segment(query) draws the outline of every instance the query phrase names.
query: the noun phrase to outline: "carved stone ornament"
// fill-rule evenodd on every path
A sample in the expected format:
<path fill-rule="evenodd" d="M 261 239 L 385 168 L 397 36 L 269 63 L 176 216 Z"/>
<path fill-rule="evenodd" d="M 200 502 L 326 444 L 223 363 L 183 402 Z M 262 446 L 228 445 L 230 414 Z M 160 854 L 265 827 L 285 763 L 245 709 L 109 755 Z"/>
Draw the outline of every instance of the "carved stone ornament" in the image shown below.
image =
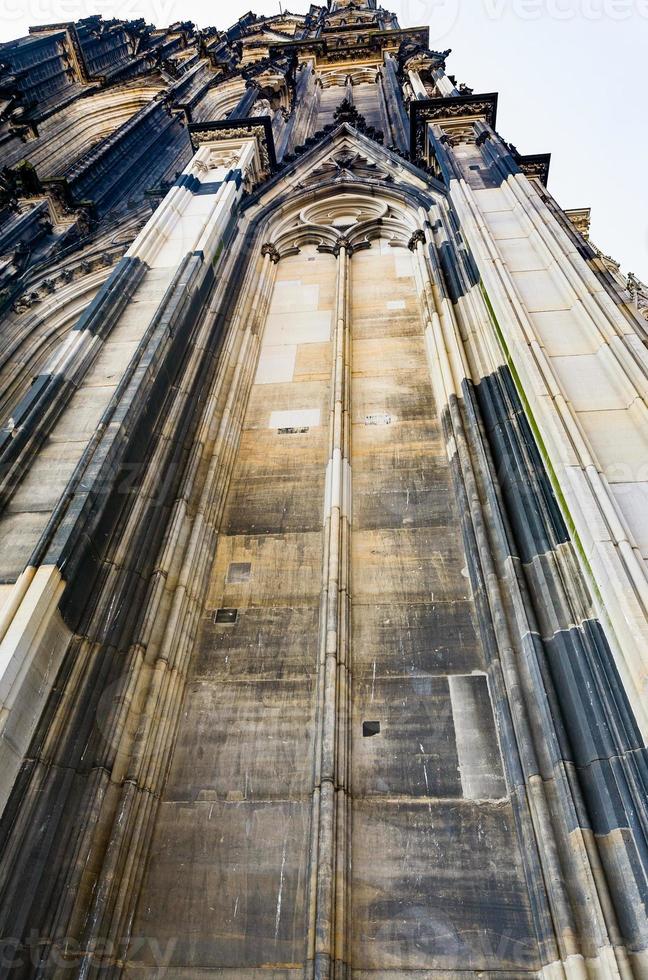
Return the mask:
<path fill-rule="evenodd" d="M 629 273 L 627 279 L 627 287 L 635 306 L 637 312 L 642 319 L 648 321 L 648 287 L 632 273 Z"/>
<path fill-rule="evenodd" d="M 474 142 L 476 137 L 473 127 L 474 122 L 481 120 L 494 130 L 496 126 L 498 96 L 495 92 L 475 96 L 471 95 L 423 100 L 413 100 L 410 105 L 411 154 L 414 159 L 423 159 L 427 156 L 426 133 L 428 124 L 435 124 L 442 128 L 447 135 L 451 145 L 461 142 Z"/>
<path fill-rule="evenodd" d="M 263 243 L 261 250 L 261 254 L 264 256 L 269 256 L 272 262 L 276 265 L 280 260 L 281 256 L 275 245 L 271 243 Z"/>
<path fill-rule="evenodd" d="M 215 122 L 190 124 L 189 129 L 190 137 L 195 151 L 199 146 L 219 140 L 238 139 L 236 140 L 249 139 L 251 135 L 256 137 L 261 161 L 261 168 L 264 173 L 270 173 L 276 167 L 276 160 L 272 124 L 268 116 L 243 119 L 230 122 L 223 120 Z"/>
<path fill-rule="evenodd" d="M 477 136 L 475 132 L 473 122 L 466 124 L 446 124 L 444 131 L 443 141 L 453 147 L 463 144 L 472 144 L 476 143 Z"/>
<path fill-rule="evenodd" d="M 417 229 L 413 234 L 410 239 L 408 243 L 408 247 L 410 251 L 414 252 L 416 249 L 418 244 L 425 244 L 425 240 L 426 242 L 424 231 L 421 229 Z"/>
<path fill-rule="evenodd" d="M 343 150 L 332 155 L 310 174 L 307 183 L 329 180 L 356 180 L 379 179 L 386 180 L 389 176 L 388 171 L 356 151 Z"/>
<path fill-rule="evenodd" d="M 227 152 L 223 150 L 214 150 L 210 155 L 209 160 L 209 164 L 204 173 L 208 173 L 210 169 L 214 169 L 219 167 L 226 168 L 231 168 L 237 166 L 239 159 L 238 155 L 234 152 Z"/>
<path fill-rule="evenodd" d="M 551 154 L 542 154 L 544 155 L 524 156 L 520 156 L 516 161 L 522 172 L 529 179 L 537 179 L 546 187 L 548 182 Z"/>
<path fill-rule="evenodd" d="M 344 248 L 348 256 L 352 255 L 354 250 L 354 246 L 350 239 L 346 236 L 340 236 L 335 244 L 333 251 L 333 255 L 339 256 L 340 252 Z"/>
<path fill-rule="evenodd" d="M 587 240 L 589 239 L 590 227 L 591 209 L 585 208 L 583 209 L 574 209 L 566 210 L 565 213 L 576 230 Z"/>

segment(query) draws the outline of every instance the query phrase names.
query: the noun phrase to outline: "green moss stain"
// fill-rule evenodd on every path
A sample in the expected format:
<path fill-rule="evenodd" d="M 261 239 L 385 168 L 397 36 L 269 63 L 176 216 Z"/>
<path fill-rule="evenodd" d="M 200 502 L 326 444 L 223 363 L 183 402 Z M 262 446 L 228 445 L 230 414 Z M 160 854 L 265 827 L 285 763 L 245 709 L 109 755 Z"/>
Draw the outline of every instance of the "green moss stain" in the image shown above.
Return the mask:
<path fill-rule="evenodd" d="M 214 256 L 212 260 L 212 267 L 216 266 L 222 254 L 224 247 L 222 240 L 218 242 Z"/>

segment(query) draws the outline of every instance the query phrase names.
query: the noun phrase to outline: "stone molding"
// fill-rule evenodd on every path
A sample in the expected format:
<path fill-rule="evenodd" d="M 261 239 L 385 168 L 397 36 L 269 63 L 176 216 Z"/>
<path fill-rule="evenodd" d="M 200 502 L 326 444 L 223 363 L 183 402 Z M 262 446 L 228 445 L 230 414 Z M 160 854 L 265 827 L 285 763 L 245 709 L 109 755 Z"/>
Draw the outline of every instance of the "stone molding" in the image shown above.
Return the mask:
<path fill-rule="evenodd" d="M 474 122 L 481 121 L 487 123 L 494 130 L 496 126 L 498 97 L 496 92 L 476 95 L 454 96 L 444 98 L 413 100 L 410 104 L 410 152 L 412 159 L 426 158 L 425 134 L 429 124 L 437 125 L 446 132 L 451 142 L 453 133 L 464 138 L 470 135 Z M 469 138 L 476 139 L 476 134 Z"/>

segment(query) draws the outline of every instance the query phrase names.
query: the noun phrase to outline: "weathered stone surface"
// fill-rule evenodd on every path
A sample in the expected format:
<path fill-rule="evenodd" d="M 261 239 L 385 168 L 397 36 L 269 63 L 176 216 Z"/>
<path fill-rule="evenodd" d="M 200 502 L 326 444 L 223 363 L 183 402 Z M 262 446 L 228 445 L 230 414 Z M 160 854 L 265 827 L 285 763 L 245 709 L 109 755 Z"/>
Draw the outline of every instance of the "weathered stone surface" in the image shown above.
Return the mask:
<path fill-rule="evenodd" d="M 547 193 L 548 156 L 523 157 L 494 131 L 497 96 L 457 88 L 422 28 L 405 28 L 371 0 L 333 0 L 304 14 L 245 15 L 226 33 L 182 23 L 163 30 L 96 18 L 41 29 L 2 49 L 0 141 L 8 164 L 0 194 L 0 403 L 6 415 L 0 435 L 0 890 L 0 978 L 49 976 L 350 980 L 518 980 L 525 977 L 643 977 L 648 956 L 648 766 L 643 698 L 648 632 L 642 468 L 645 445 L 643 285 L 614 273 Z"/>

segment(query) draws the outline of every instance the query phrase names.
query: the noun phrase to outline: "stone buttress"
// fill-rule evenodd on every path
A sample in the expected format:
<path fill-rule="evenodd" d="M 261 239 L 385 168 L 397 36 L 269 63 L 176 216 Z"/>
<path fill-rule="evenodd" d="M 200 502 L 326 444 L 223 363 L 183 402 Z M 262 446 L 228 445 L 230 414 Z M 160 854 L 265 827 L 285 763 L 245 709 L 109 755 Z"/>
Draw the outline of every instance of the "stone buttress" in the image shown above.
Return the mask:
<path fill-rule="evenodd" d="M 645 684 L 648 641 L 646 343 L 647 289 L 588 242 L 588 211 L 564 212 L 547 190 L 549 156 L 523 157 L 496 130 L 497 95 L 475 94 L 445 73 L 446 53 L 429 50 L 427 28 L 404 29 L 372 0 L 332 0 L 304 15 L 245 16 L 228 31 L 94 19 L 42 28 L 2 49 L 0 141 L 6 153 L 0 216 L 0 379 L 0 976 L 381 980 L 648 978 L 648 831 Z"/>

